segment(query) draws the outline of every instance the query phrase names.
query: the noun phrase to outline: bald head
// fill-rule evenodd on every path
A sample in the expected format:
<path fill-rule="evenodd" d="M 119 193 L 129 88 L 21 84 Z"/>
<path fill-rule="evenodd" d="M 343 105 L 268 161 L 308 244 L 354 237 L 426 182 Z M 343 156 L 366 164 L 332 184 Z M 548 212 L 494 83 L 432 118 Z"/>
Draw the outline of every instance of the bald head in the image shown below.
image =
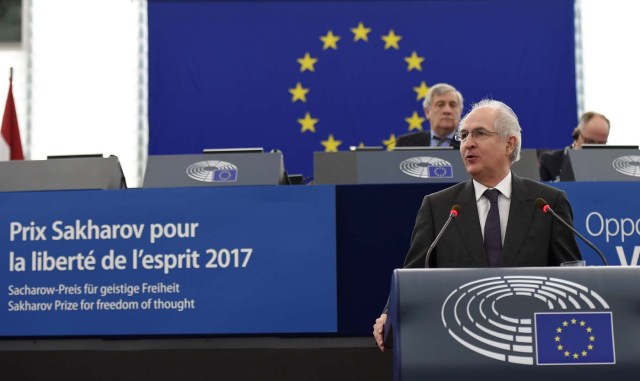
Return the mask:
<path fill-rule="evenodd" d="M 607 143 L 610 130 L 610 122 L 604 115 L 594 112 L 587 112 L 581 116 L 578 127 L 573 132 L 574 142 L 573 147 L 576 149 L 580 149 L 583 144 L 605 144 Z"/>

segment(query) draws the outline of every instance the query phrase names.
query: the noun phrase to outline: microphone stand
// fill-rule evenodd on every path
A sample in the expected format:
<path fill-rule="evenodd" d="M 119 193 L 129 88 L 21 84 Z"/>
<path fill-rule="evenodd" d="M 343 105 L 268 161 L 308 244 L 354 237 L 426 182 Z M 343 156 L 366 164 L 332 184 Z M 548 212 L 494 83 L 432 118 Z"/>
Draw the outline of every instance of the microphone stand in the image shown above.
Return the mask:
<path fill-rule="evenodd" d="M 592 243 L 563 219 L 558 215 L 557 216 L 556 212 L 547 204 L 543 206 L 543 210 L 545 213 L 549 212 L 558 220 L 575 234 L 584 242 L 598 254 L 605 266 L 608 266 L 608 263 L 603 253 Z"/>
<path fill-rule="evenodd" d="M 425 257 L 425 268 L 429 268 L 429 260 L 432 252 L 435 247 L 443 234 L 452 220 L 458 215 L 458 210 L 461 208 L 457 205 L 454 205 L 451 210 L 449 216 L 447 220 L 430 246 Z"/>

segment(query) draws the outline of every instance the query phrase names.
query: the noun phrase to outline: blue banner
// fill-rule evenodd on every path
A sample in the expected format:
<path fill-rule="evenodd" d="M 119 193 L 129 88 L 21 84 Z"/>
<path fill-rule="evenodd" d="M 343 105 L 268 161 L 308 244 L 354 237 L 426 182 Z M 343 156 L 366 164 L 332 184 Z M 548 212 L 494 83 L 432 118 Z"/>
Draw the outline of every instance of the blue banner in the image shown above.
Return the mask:
<path fill-rule="evenodd" d="M 638 183 L 634 182 L 561 182 L 552 184 L 553 186 L 566 191 L 574 212 L 574 227 L 597 247 L 602 251 L 610 265 L 638 266 L 640 256 L 640 207 L 631 201 L 637 197 L 638 191 Z M 602 263 L 596 252 L 576 237 L 582 254 L 588 265 L 598 265 Z"/>
<path fill-rule="evenodd" d="M 335 187 L 255 187 L 8 193 L 0 193 L 0 240 L 3 244 L 0 276 L 3 292 L 0 297 L 0 336 L 124 335 L 189 334 L 330 333 L 337 330 L 335 207 Z"/>
<path fill-rule="evenodd" d="M 259 147 L 282 150 L 288 172 L 312 176 L 312 151 L 342 151 L 357 145 L 393 147 L 397 135 L 428 129 L 421 103 L 428 87 L 440 82 L 451 83 L 463 93 L 466 106 L 487 96 L 510 104 L 521 119 L 525 148 L 563 147 L 571 140 L 570 133 L 577 124 L 574 45 L 574 0 L 400 1 L 170 1 L 150 0 L 148 4 L 149 34 L 149 154 L 199 154 L 204 148 Z"/>

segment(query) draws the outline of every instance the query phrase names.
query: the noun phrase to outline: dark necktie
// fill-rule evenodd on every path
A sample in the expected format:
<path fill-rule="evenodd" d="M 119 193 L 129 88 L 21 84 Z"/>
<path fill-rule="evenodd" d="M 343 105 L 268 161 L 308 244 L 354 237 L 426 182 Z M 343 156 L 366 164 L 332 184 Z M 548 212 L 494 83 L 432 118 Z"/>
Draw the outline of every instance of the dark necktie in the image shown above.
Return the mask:
<path fill-rule="evenodd" d="M 450 140 L 446 137 L 442 138 L 435 135 L 433 135 L 432 138 L 434 140 L 437 142 L 436 146 L 439 147 L 447 141 Z"/>
<path fill-rule="evenodd" d="M 502 248 L 500 220 L 498 205 L 498 198 L 500 191 L 496 189 L 488 189 L 484 192 L 484 196 L 490 201 L 490 207 L 485 224 L 484 233 L 484 244 L 488 259 L 489 267 L 497 267 L 500 259 Z"/>

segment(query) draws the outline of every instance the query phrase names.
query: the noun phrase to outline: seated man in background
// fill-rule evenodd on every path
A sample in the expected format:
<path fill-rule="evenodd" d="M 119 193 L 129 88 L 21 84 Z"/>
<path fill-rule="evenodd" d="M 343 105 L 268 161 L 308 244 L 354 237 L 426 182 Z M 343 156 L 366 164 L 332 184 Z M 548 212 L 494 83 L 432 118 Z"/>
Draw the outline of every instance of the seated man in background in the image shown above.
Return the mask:
<path fill-rule="evenodd" d="M 451 146 L 455 149 L 459 148 L 460 144 L 453 136 L 461 117 L 463 102 L 463 96 L 453 86 L 443 83 L 439 83 L 430 88 L 423 102 L 423 106 L 426 117 L 429 121 L 430 127 L 430 131 L 422 131 L 414 133 L 410 133 L 399 136 L 396 141 L 396 147 L 420 146 L 443 147 Z"/>
<path fill-rule="evenodd" d="M 539 162 L 539 170 L 541 181 L 558 181 L 564 160 L 568 149 L 580 149 L 583 144 L 606 144 L 607 142 L 610 129 L 610 121 L 603 115 L 596 112 L 586 112 L 581 117 L 578 125 L 574 130 L 572 134 L 574 141 L 570 146 L 563 149 L 546 152 L 540 155 Z"/>

